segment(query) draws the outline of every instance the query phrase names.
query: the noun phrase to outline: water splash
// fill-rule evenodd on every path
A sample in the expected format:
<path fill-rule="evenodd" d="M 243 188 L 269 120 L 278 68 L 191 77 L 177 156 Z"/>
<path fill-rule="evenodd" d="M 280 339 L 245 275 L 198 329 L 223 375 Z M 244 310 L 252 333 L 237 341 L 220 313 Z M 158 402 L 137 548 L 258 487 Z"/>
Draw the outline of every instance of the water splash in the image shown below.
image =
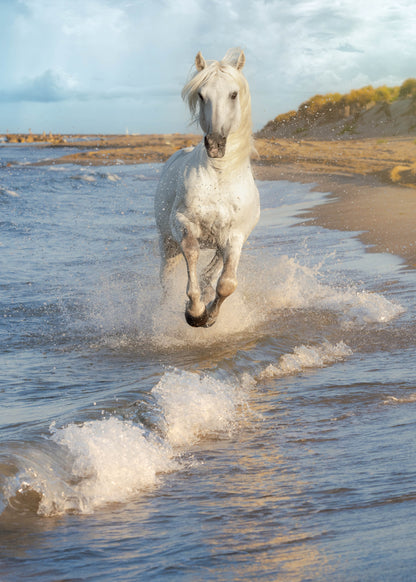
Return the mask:
<path fill-rule="evenodd" d="M 281 318 L 291 309 L 327 313 L 336 318 L 341 326 L 346 328 L 356 325 L 365 325 L 369 323 L 387 323 L 405 311 L 402 306 L 377 293 L 357 289 L 348 285 L 337 287 L 321 282 L 319 267 L 309 268 L 289 257 L 284 256 L 259 263 L 243 259 L 239 274 L 239 285 L 235 293 L 225 301 L 215 325 L 208 329 L 192 328 L 185 323 L 184 313 L 186 298 L 186 271 L 183 263 L 171 280 L 170 292 L 163 298 L 156 270 L 136 285 L 124 288 L 115 281 L 110 285 L 101 284 L 96 296 L 91 302 L 95 309 L 91 313 L 91 322 L 95 318 L 103 333 L 101 341 L 115 349 L 120 341 L 125 348 L 128 344 L 152 345 L 155 350 L 180 349 L 191 345 L 195 348 L 220 344 L 239 334 L 258 333 L 275 322 L 278 327 Z"/>

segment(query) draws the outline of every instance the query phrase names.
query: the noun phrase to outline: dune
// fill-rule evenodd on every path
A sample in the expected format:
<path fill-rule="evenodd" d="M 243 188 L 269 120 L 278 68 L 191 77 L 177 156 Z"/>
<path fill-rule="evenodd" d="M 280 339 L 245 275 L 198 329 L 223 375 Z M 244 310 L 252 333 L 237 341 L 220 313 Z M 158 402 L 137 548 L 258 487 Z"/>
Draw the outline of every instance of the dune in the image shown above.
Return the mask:
<path fill-rule="evenodd" d="M 403 258 L 409 267 L 416 268 L 416 80 L 410 79 L 395 91 L 395 99 L 376 102 L 358 103 L 340 107 L 352 96 L 316 96 L 307 102 L 296 111 L 279 116 L 267 124 L 257 135 L 258 157 L 255 164 L 258 179 L 283 179 L 314 183 L 317 190 L 329 193 L 327 202 L 304 214 L 309 223 L 339 230 L 354 230 L 370 251 L 394 253 Z M 368 88 L 368 95 L 375 95 L 371 87 L 352 93 L 358 100 Z M 383 94 L 394 94 L 393 90 L 383 87 Z"/>

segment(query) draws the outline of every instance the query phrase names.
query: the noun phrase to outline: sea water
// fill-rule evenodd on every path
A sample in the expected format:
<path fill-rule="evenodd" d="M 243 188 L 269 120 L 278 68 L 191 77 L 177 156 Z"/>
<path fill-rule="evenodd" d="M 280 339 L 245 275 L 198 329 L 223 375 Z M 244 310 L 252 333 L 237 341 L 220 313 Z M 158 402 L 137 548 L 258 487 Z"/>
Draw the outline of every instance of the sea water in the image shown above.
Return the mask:
<path fill-rule="evenodd" d="M 159 253 L 152 205 L 161 165 L 86 167 L 59 164 L 58 151 L 46 147 L 0 146 L 0 429 L 0 581 L 117 580 L 412 580 L 415 574 L 416 460 L 415 274 L 395 256 L 367 252 L 355 235 L 311 226 L 300 217 L 303 210 L 325 201 L 325 193 L 314 192 L 313 185 L 284 182 L 258 182 L 263 213 L 242 254 L 237 292 L 224 303 L 217 323 L 209 329 L 191 329 L 184 320 L 186 272 L 180 265 L 168 297 L 163 298 L 159 283 Z M 33 165 L 48 159 L 50 165 Z"/>

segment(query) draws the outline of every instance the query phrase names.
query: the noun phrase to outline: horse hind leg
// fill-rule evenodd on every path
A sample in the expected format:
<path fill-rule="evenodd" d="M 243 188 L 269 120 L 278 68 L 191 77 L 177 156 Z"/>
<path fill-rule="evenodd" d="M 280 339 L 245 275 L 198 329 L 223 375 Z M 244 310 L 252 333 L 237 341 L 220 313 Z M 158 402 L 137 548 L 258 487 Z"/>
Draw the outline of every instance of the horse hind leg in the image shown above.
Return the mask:
<path fill-rule="evenodd" d="M 169 288 L 169 280 L 171 277 L 182 257 L 181 250 L 178 244 L 174 240 L 169 237 L 161 237 L 159 242 L 161 258 L 160 275 L 160 280 L 165 298 L 168 294 Z"/>

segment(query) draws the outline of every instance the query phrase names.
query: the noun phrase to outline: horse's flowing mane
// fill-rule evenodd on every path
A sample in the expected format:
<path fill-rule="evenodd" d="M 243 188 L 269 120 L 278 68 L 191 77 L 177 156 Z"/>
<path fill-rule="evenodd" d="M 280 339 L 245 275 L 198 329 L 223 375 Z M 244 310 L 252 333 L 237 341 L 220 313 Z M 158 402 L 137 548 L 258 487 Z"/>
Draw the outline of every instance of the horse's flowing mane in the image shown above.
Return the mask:
<path fill-rule="evenodd" d="M 239 95 L 241 111 L 241 122 L 237 131 L 229 135 L 227 142 L 227 162 L 231 159 L 236 163 L 241 162 L 248 158 L 253 148 L 252 141 L 251 101 L 248 83 L 241 71 L 236 68 L 237 59 L 241 52 L 238 48 L 228 50 L 222 61 L 206 61 L 206 66 L 200 71 L 194 71 L 192 76 L 182 90 L 182 97 L 189 107 L 192 117 L 193 122 L 199 122 L 199 103 L 198 93 L 202 86 L 211 79 L 214 75 L 222 75 L 227 76 L 234 80 L 239 86 Z M 221 165 L 225 159 L 221 158 L 213 163 Z"/>

